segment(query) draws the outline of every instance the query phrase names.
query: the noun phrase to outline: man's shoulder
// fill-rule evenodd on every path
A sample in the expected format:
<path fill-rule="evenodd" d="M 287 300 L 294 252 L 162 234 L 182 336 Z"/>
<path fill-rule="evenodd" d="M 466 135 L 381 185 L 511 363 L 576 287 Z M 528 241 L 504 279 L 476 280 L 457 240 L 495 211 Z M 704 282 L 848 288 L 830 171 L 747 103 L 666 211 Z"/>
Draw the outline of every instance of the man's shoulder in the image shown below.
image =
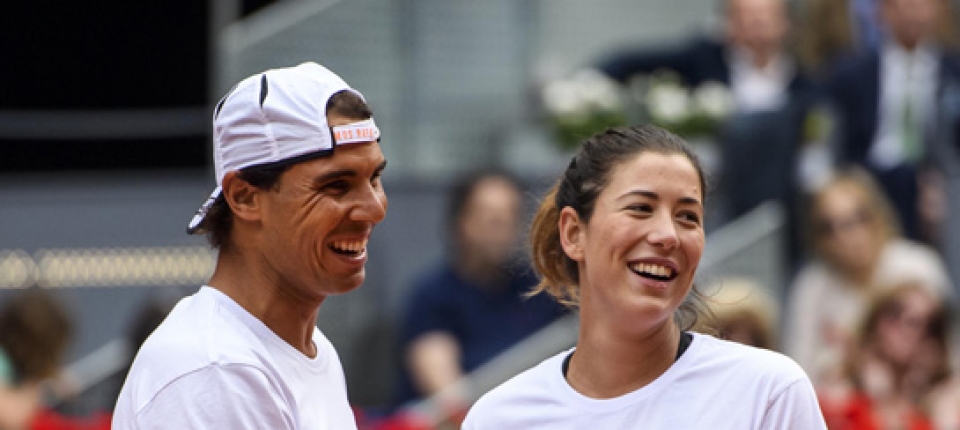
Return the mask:
<path fill-rule="evenodd" d="M 224 364 L 256 364 L 259 360 L 256 352 L 259 342 L 240 321 L 233 319 L 229 313 L 219 307 L 215 299 L 202 292 L 181 300 L 165 319 L 140 347 L 131 369 L 131 377 L 136 378 L 141 373 L 149 373 L 160 385 L 213 363 Z"/>

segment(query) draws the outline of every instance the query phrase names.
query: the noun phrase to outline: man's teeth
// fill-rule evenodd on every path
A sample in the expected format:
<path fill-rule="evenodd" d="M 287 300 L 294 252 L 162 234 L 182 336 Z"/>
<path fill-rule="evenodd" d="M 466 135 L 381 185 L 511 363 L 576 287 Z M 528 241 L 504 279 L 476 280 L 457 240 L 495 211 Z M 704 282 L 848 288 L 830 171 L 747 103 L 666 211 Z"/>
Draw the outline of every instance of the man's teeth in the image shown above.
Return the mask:
<path fill-rule="evenodd" d="M 341 251 L 345 251 L 353 253 L 358 253 L 364 250 L 367 244 L 367 240 L 362 240 L 360 241 L 337 241 L 332 244 L 334 248 Z"/>
<path fill-rule="evenodd" d="M 655 276 L 664 277 L 669 277 L 673 275 L 673 269 L 668 267 L 654 264 L 642 263 L 636 263 L 630 267 L 635 271 L 639 273 L 647 274 Z"/>

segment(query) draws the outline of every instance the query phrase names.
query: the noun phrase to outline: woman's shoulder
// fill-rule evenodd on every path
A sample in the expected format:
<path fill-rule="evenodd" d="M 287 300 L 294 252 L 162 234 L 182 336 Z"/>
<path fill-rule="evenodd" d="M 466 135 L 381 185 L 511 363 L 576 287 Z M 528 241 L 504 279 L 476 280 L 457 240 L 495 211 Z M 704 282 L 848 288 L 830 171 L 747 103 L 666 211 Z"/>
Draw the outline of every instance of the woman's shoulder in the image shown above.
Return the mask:
<path fill-rule="evenodd" d="M 557 384 L 563 380 L 562 369 L 564 359 L 573 350 L 566 350 L 542 361 L 541 363 L 514 376 L 483 395 L 471 408 L 466 418 L 464 428 L 470 428 L 467 424 L 489 419 L 495 416 L 503 417 L 518 414 L 522 415 L 524 410 L 534 410 L 537 405 L 559 402 L 560 394 L 556 388 Z"/>
<path fill-rule="evenodd" d="M 788 385 L 807 378 L 806 374 L 798 364 L 791 358 L 779 352 L 755 347 L 716 338 L 709 335 L 694 333 L 693 345 L 700 343 L 700 348 L 696 349 L 696 356 L 692 357 L 690 365 L 692 371 L 705 372 L 709 374 L 733 376 L 745 381 L 750 380 L 777 385 L 781 384 Z"/>

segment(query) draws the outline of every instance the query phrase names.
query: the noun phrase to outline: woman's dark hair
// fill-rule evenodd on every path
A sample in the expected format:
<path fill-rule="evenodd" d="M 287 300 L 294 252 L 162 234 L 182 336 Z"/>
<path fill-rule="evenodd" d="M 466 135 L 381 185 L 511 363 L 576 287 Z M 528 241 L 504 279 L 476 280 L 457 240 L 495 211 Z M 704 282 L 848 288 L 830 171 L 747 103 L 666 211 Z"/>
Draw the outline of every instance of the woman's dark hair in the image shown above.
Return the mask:
<path fill-rule="evenodd" d="M 205 218 L 198 231 L 207 233 L 207 238 L 211 246 L 219 249 L 228 241 L 232 225 L 232 211 L 222 195 L 209 209 Z M 372 117 L 372 111 L 367 103 L 355 92 L 344 90 L 332 95 L 326 106 L 327 116 L 335 115 L 351 119 L 364 120 Z M 273 189 L 278 185 L 281 175 L 293 165 L 280 163 L 267 166 L 251 166 L 239 171 L 238 178 L 260 189 Z"/>
<path fill-rule="evenodd" d="M 610 180 L 610 172 L 617 166 L 647 152 L 668 155 L 677 154 L 686 157 L 698 172 L 703 200 L 707 193 L 707 182 L 698 158 L 685 141 L 664 129 L 651 125 L 641 125 L 632 127 L 608 129 L 587 139 L 578 153 L 571 161 L 561 178 L 546 195 L 534 217 L 530 237 L 532 261 L 541 281 L 530 294 L 546 292 L 562 304 L 575 308 L 579 302 L 579 272 L 577 263 L 568 257 L 562 249 L 558 227 L 559 215 L 562 208 L 572 207 L 584 224 L 590 221 L 597 198 Z M 696 315 L 701 307 L 702 297 L 695 287 L 680 309 L 681 326 L 688 328 L 696 321 Z"/>
<path fill-rule="evenodd" d="M 11 363 L 14 373 L 14 386 L 26 382 L 36 382 L 53 376 L 60 366 L 69 341 L 72 335 L 72 320 L 69 313 L 53 295 L 38 286 L 34 286 L 18 293 L 6 303 L 0 311 L 0 347 Z"/>

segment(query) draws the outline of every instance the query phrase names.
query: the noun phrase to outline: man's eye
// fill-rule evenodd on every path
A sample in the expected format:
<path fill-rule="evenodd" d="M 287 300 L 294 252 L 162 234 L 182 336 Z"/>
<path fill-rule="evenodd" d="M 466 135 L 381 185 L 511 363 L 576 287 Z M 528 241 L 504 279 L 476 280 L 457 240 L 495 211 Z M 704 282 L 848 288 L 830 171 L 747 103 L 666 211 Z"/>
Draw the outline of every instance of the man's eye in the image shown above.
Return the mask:
<path fill-rule="evenodd" d="M 647 213 L 652 212 L 653 209 L 651 205 L 647 204 L 636 204 L 628 207 L 629 210 L 636 212 Z"/>
<path fill-rule="evenodd" d="M 327 192 L 343 192 L 347 191 L 350 187 L 350 185 L 347 181 L 343 180 L 338 180 L 327 183 L 321 189 Z"/>

